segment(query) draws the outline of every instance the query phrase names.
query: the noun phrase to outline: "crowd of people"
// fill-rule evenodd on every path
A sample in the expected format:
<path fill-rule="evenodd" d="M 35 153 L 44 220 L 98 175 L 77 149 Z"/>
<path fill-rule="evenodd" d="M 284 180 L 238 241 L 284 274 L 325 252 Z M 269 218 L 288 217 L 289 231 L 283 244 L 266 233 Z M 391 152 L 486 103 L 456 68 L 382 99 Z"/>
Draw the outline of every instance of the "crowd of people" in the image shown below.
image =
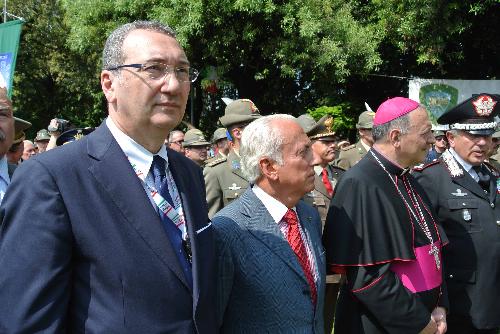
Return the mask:
<path fill-rule="evenodd" d="M 277 112 L 264 117 L 250 99 L 237 99 L 227 105 L 219 127 L 208 141 L 200 129 L 179 130 L 192 84 L 198 77 L 171 28 L 154 21 L 137 21 L 122 25 L 110 34 L 104 47 L 100 84 L 108 105 L 108 116 L 98 128 L 64 129 L 65 121 L 56 118 L 30 142 L 23 133 L 31 124 L 12 116 L 12 103 L 0 88 L 0 333 L 328 333 L 464 333 L 499 334 L 500 310 L 496 304 L 500 297 L 500 177 L 496 162 L 499 95 L 483 93 L 472 96 L 443 114 L 437 121 L 447 129 L 433 131 L 426 108 L 414 100 L 398 96 L 382 102 L 375 113 L 369 108 L 360 114 L 356 127 L 359 141 L 352 145 L 334 132 L 334 119 L 326 115 L 317 121 L 306 113 L 297 118 Z"/>

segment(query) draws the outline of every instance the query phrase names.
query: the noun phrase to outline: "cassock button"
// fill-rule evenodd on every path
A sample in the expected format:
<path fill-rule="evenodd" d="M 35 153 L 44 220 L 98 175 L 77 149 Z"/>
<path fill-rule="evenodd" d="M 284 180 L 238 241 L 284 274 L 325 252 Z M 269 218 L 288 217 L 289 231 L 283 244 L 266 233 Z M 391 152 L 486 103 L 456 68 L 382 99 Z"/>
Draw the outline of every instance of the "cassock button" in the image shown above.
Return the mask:
<path fill-rule="evenodd" d="M 491 207 L 494 208 L 495 206 L 495 204 L 493 203 L 491 203 Z"/>

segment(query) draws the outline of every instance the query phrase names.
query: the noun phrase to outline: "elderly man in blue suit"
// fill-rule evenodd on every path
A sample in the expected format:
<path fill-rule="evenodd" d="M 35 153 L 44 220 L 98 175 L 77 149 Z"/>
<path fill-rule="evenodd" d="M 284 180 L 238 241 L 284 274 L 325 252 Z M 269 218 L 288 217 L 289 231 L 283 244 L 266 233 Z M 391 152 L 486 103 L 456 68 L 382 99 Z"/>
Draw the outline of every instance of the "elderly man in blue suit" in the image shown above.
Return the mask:
<path fill-rule="evenodd" d="M 218 281 L 219 319 L 222 333 L 323 333 L 323 311 L 325 280 L 325 260 L 321 240 L 321 222 L 317 211 L 299 199 L 314 188 L 314 164 L 310 141 L 294 117 L 286 115 L 272 115 L 256 120 L 246 127 L 242 135 L 241 156 L 242 170 L 253 185 L 241 197 L 215 215 L 213 219 L 219 265 Z"/>
<path fill-rule="evenodd" d="M 164 142 L 167 135 L 183 118 L 191 84 L 197 76 L 171 29 L 157 22 L 137 21 L 120 27 L 109 36 L 104 49 L 101 86 L 108 103 L 109 116 L 99 128 L 84 138 L 30 159 L 17 170 L 0 210 L 2 222 L 0 244 L 0 333 L 216 333 L 215 290 L 215 251 L 212 228 L 208 220 L 202 173 L 199 167 L 183 156 L 165 147 Z"/>

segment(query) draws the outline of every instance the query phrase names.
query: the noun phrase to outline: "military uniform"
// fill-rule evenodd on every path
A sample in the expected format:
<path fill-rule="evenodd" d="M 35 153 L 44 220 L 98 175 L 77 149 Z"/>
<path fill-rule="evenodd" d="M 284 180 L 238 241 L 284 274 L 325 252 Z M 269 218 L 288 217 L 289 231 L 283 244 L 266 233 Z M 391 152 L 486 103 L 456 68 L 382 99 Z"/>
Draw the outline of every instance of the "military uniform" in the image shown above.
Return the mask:
<path fill-rule="evenodd" d="M 240 158 L 234 151 L 230 151 L 227 157 L 218 159 L 211 162 L 206 165 L 203 172 L 204 176 L 207 196 L 206 196 L 209 209 L 209 218 L 213 217 L 217 212 L 232 201 L 240 196 L 248 188 L 249 183 L 243 175 L 240 166 Z"/>
<path fill-rule="evenodd" d="M 203 172 L 206 188 L 206 195 L 209 211 L 209 218 L 212 218 L 216 213 L 233 200 L 239 197 L 248 187 L 249 183 L 243 175 L 240 166 L 240 157 L 234 150 L 230 150 L 227 157 L 213 160 L 206 164 Z M 219 119 L 223 126 L 229 130 L 236 124 L 248 124 L 261 117 L 258 109 L 252 101 L 247 99 L 239 99 L 231 102 L 226 107 L 224 116 Z"/>
<path fill-rule="evenodd" d="M 450 313 L 465 316 L 471 315 L 473 323 L 479 328 L 492 328 L 500 326 L 500 310 L 498 303 L 500 296 L 500 196 L 500 181 L 498 177 L 498 171 L 490 165 L 486 167 L 490 178 L 490 190 L 488 195 L 447 150 L 438 160 L 423 167 L 416 168 L 414 174 L 418 181 L 424 188 L 439 216 L 439 224 L 443 227 L 450 242 L 443 250 L 443 254 L 450 307 Z"/>
<path fill-rule="evenodd" d="M 341 149 L 338 160 L 337 159 L 336 165 L 340 167 L 345 170 L 349 169 L 362 159 L 366 155 L 367 151 L 359 140 L 357 143 Z"/>
<path fill-rule="evenodd" d="M 448 319 L 448 332 L 453 333 L 491 333 L 496 334 L 500 325 L 500 310 L 498 303 L 500 295 L 500 182 L 498 170 L 488 163 L 480 163 L 484 158 L 473 155 L 469 155 L 474 147 L 486 148 L 497 124 L 494 117 L 500 110 L 500 106 L 495 107 L 500 100 L 500 96 L 491 94 L 483 94 L 467 99 L 438 118 L 438 124 L 449 124 L 451 132 L 449 138 L 451 148 L 443 153 L 439 159 L 425 166 L 416 168 L 414 174 L 418 181 L 422 185 L 438 215 L 438 222 L 444 229 L 450 242 L 443 250 L 443 260 L 450 307 Z M 462 144 L 471 143 L 470 148 Z"/>

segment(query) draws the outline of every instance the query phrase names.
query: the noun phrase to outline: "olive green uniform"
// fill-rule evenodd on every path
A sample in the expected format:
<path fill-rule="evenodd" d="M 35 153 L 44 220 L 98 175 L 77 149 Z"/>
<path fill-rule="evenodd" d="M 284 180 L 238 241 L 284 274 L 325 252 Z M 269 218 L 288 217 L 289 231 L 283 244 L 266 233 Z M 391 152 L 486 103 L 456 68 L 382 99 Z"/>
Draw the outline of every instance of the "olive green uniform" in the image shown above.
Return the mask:
<path fill-rule="evenodd" d="M 230 151 L 227 157 L 214 160 L 206 164 L 203 173 L 205 181 L 206 191 L 206 195 L 209 211 L 209 218 L 212 218 L 216 213 L 233 200 L 239 197 L 248 187 L 249 183 L 242 174 L 240 166 L 240 158 L 234 151 Z"/>
<path fill-rule="evenodd" d="M 340 152 L 336 165 L 340 167 L 345 170 L 349 169 L 362 159 L 366 155 L 367 151 L 359 140 L 357 143 L 344 148 Z"/>

